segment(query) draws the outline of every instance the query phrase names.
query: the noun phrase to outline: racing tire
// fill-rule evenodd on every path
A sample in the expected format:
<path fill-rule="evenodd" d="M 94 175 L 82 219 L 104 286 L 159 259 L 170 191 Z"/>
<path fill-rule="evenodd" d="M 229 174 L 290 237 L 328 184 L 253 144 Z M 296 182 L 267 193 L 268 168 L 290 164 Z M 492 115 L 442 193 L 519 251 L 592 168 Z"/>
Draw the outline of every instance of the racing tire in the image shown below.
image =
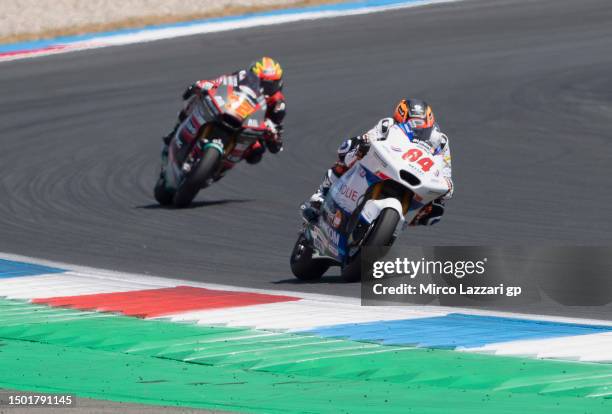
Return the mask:
<path fill-rule="evenodd" d="M 164 178 L 160 177 L 157 182 L 154 188 L 154 196 L 156 200 L 159 204 L 163 206 L 167 206 L 172 204 L 173 200 L 174 193 L 166 188 Z"/>
<path fill-rule="evenodd" d="M 394 233 L 400 218 L 398 212 L 391 208 L 385 208 L 380 214 L 366 238 L 357 254 L 351 258 L 349 262 L 342 267 L 341 275 L 343 280 L 347 282 L 356 282 L 361 280 L 361 250 L 365 247 L 382 247 L 391 246 L 395 239 Z"/>
<path fill-rule="evenodd" d="M 174 207 L 181 208 L 188 206 L 208 180 L 212 178 L 218 167 L 221 157 L 220 152 L 212 147 L 204 152 L 197 166 L 187 175 L 182 183 L 176 191 L 173 198 Z"/>
<path fill-rule="evenodd" d="M 320 279 L 330 266 L 328 261 L 324 259 L 312 259 L 313 250 L 308 241 L 302 233 L 296 242 L 291 255 L 290 262 L 291 270 L 295 277 L 303 281 L 315 281 Z"/>

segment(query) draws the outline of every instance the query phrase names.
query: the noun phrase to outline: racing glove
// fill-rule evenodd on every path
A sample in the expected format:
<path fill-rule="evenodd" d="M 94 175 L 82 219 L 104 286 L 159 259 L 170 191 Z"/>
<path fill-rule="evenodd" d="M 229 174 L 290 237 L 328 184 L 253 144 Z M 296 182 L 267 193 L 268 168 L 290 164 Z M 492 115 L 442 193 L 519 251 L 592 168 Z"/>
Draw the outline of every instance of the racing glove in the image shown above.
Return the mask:
<path fill-rule="evenodd" d="M 266 146 L 270 152 L 274 154 L 279 152 L 283 149 L 281 134 L 282 130 L 282 126 L 276 124 L 270 120 L 266 120 L 265 124 L 268 130 L 266 134 Z"/>
<path fill-rule="evenodd" d="M 182 96 L 183 100 L 187 100 L 193 96 L 194 94 L 198 94 L 202 91 L 207 91 L 213 88 L 215 85 L 213 82 L 206 80 L 202 81 L 198 81 L 192 84 L 184 91 Z"/>
<path fill-rule="evenodd" d="M 370 148 L 371 144 L 368 134 L 365 134 L 357 138 L 358 143 L 357 144 L 357 149 L 356 154 L 357 158 L 361 159 L 362 158 L 367 154 Z"/>
<path fill-rule="evenodd" d="M 453 181 L 450 177 L 446 177 L 445 179 L 447 182 L 449 187 L 449 191 L 440 199 L 443 201 L 447 201 L 451 199 L 453 195 L 454 191 L 454 185 Z"/>
<path fill-rule="evenodd" d="M 182 99 L 186 101 L 187 100 L 193 96 L 196 93 L 197 83 L 195 83 L 191 85 L 183 92 L 182 97 Z"/>
<path fill-rule="evenodd" d="M 282 139 L 280 138 L 275 138 L 277 139 L 267 141 L 266 145 L 268 149 L 271 153 L 275 154 L 281 151 L 282 151 L 283 147 Z"/>

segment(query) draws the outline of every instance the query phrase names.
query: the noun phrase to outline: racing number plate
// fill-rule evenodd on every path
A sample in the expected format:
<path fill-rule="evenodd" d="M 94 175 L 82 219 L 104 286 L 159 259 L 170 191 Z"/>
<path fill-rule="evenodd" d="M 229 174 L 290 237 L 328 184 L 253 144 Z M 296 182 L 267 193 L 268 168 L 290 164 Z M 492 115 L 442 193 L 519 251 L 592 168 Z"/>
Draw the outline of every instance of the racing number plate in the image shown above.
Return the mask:
<path fill-rule="evenodd" d="M 247 98 L 233 94 L 228 97 L 228 101 L 225 106 L 227 110 L 232 112 L 244 119 L 251 115 L 255 110 L 255 106 L 250 103 Z"/>
<path fill-rule="evenodd" d="M 423 151 L 417 148 L 413 148 L 403 154 L 402 158 L 410 162 L 414 162 L 419 165 L 424 172 L 428 172 L 434 164 L 433 160 L 428 157 L 423 157 Z"/>

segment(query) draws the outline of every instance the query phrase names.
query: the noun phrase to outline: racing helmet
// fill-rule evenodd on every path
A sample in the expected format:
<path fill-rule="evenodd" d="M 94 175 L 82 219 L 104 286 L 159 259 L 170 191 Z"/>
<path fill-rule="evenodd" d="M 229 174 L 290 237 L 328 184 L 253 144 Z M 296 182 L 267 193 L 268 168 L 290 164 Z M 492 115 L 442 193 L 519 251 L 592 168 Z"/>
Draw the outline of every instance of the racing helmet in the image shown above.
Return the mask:
<path fill-rule="evenodd" d="M 428 140 L 435 125 L 435 118 L 431 106 L 424 101 L 410 98 L 408 99 L 402 99 L 395 108 L 393 119 L 399 123 L 407 123 L 410 127 L 414 134 L 415 139 L 423 141 Z"/>
<path fill-rule="evenodd" d="M 283 86 L 283 79 L 282 81 L 283 70 L 278 62 L 269 57 L 262 57 L 262 58 L 253 63 L 250 67 L 250 71 L 256 75 L 260 80 L 260 84 L 265 95 L 270 96 L 281 90 Z"/>

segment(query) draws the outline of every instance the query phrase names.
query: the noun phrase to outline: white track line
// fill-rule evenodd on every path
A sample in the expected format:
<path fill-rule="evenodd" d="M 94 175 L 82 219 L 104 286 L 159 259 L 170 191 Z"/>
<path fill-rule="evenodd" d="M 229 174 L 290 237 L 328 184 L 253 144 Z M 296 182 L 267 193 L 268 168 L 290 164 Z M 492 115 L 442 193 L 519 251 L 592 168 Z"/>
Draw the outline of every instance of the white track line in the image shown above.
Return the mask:
<path fill-rule="evenodd" d="M 305 331 L 325 326 L 441 316 L 453 313 L 507 317 L 541 321 L 604 325 L 612 327 L 612 322 L 581 319 L 519 314 L 506 312 L 476 311 L 471 309 L 429 306 L 388 306 L 362 307 L 359 299 L 317 294 L 247 288 L 111 271 L 48 261 L 13 254 L 0 254 L 0 259 L 10 260 L 66 269 L 66 273 L 61 273 L 0 279 L 0 297 L 31 300 L 38 298 L 58 296 L 73 296 L 97 293 L 105 293 L 171 287 L 182 285 L 212 289 L 285 295 L 302 298 L 296 301 L 256 305 L 240 307 L 183 312 L 159 318 L 177 322 L 190 322 L 208 326 L 217 325 L 251 328 L 269 332 L 273 337 L 275 332 L 288 332 Z M 463 349 L 459 351 L 499 355 L 595 362 L 612 362 L 612 332 L 595 334 L 560 337 L 548 339 L 519 340 L 489 344 L 481 347 Z M 16 306 L 16 312 L 11 313 L 11 324 L 18 324 L 19 310 Z M 54 315 L 50 313 L 51 318 L 72 318 L 73 316 Z M 46 317 L 43 311 L 41 318 Z"/>
<path fill-rule="evenodd" d="M 63 41 L 59 40 L 37 49 L 30 48 L 16 54 L 12 52 L 0 52 L 0 62 L 16 60 L 84 50 L 114 46 L 150 42 L 166 39 L 209 33 L 289 23 L 293 22 L 369 14 L 434 4 L 456 2 L 462 0 L 423 0 L 419 1 L 407 1 L 399 4 L 366 6 L 358 5 L 342 9 L 308 11 L 308 9 L 298 10 L 284 14 L 272 13 L 253 16 L 238 16 L 217 21 L 188 22 L 167 27 L 156 27 L 130 30 L 126 33 L 105 33 L 87 35 L 85 40 Z M 13 44 L 18 47 L 21 43 Z"/>
<path fill-rule="evenodd" d="M 177 286 L 182 285 L 229 291 L 237 291 L 292 296 L 316 302 L 318 306 L 340 309 L 345 305 L 352 309 L 360 308 L 363 313 L 375 313 L 381 315 L 385 315 L 385 319 L 393 319 L 393 315 L 403 311 L 428 313 L 437 316 L 452 313 L 525 319 L 529 320 L 592 325 L 612 326 L 612 321 L 604 320 L 511 312 L 480 310 L 467 308 L 424 305 L 396 306 L 376 306 L 362 307 L 360 298 L 339 296 L 283 290 L 261 289 L 221 284 L 200 282 L 182 279 L 130 273 L 94 268 L 6 253 L 0 253 L 0 259 L 24 262 L 69 270 L 65 273 L 43 276 L 26 276 L 14 278 L 15 282 L 7 284 L 8 279 L 0 279 L 0 296 L 5 296 L 4 286 L 13 286 L 5 291 L 25 299 L 41 297 L 27 293 L 28 288 L 15 290 L 13 283 L 19 284 L 20 280 L 27 282 L 30 286 L 35 285 L 40 278 L 64 275 L 68 277 L 77 276 L 85 280 L 96 280 L 95 286 L 123 286 L 123 291 Z M 102 287 L 98 288 L 90 286 L 86 289 L 92 289 L 91 293 L 101 293 L 107 291 Z M 68 296 L 72 294 L 68 290 L 61 296 Z"/>

